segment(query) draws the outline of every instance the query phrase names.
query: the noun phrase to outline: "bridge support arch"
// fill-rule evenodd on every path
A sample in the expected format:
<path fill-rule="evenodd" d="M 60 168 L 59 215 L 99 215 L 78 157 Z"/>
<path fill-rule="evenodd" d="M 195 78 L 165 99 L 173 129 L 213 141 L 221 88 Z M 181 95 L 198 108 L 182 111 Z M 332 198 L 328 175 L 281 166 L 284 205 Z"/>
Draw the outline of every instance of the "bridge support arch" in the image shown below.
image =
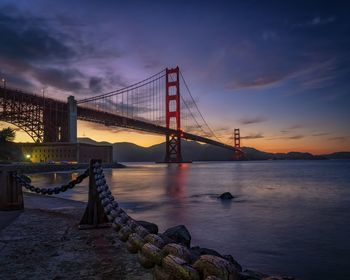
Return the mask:
<path fill-rule="evenodd" d="M 165 162 L 181 162 L 183 161 L 181 149 L 181 135 L 180 100 L 180 92 L 179 71 L 179 67 L 170 69 L 166 68 L 166 79 L 165 83 L 166 87 L 166 96 L 165 100 L 166 102 L 165 106 L 166 110 L 166 128 L 175 130 L 178 132 L 170 135 L 166 135 L 166 147 Z"/>

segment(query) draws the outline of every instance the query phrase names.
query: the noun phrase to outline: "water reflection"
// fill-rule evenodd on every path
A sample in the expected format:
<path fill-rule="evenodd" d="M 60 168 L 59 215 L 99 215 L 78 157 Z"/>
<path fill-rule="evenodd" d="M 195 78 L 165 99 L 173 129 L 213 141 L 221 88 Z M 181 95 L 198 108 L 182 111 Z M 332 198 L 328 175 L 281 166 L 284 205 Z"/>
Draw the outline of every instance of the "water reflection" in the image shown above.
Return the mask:
<path fill-rule="evenodd" d="M 166 169 L 166 176 L 164 180 L 166 186 L 167 192 L 174 202 L 176 202 L 180 203 L 184 201 L 187 195 L 186 191 L 187 189 L 187 176 L 188 166 L 187 162 L 182 164 L 168 164 L 167 168 Z"/>
<path fill-rule="evenodd" d="M 176 224 L 187 224 L 187 188 L 188 164 L 184 163 L 182 164 L 168 164 L 166 168 L 166 172 L 164 178 L 164 186 L 166 186 L 166 191 L 168 203 L 162 207 L 162 211 L 167 214 L 165 215 L 172 218 L 164 221 L 162 228 L 168 228 Z"/>
<path fill-rule="evenodd" d="M 205 246 L 233 255 L 246 267 L 276 274 L 290 274 L 306 279 L 350 279 L 350 274 L 347 269 L 350 256 L 350 222 L 350 161 L 279 161 L 273 162 L 208 163 L 173 165 L 137 164 L 125 169 L 106 170 L 105 174 L 112 191 L 122 206 L 136 219 L 143 219 L 157 223 L 161 231 L 176 224 L 185 224 L 190 230 L 194 244 Z M 33 184 L 41 186 L 54 185 L 69 181 L 77 176 L 78 172 L 70 173 L 61 172 L 54 174 L 37 174 L 32 176 Z M 83 201 L 87 201 L 87 180 L 82 184 L 60 196 Z M 236 197 L 231 203 L 223 204 L 216 197 L 227 190 Z"/>

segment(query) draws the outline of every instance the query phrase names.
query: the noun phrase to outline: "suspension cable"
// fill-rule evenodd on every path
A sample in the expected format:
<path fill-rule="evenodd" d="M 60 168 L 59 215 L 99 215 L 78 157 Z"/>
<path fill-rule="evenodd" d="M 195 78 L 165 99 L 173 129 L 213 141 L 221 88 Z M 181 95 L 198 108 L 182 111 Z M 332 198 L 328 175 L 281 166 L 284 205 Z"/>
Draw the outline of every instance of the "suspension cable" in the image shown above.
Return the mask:
<path fill-rule="evenodd" d="M 181 71 L 179 71 L 180 73 L 180 75 L 188 92 L 190 97 L 191 97 L 192 101 L 198 112 L 203 121 L 209 130 L 215 138 L 219 141 L 221 140 L 216 136 L 216 135 L 204 118 L 197 105 L 195 101 L 187 84 L 183 76 Z M 191 111 L 190 108 L 189 110 Z M 191 114 L 193 117 L 192 113 Z"/>
<path fill-rule="evenodd" d="M 130 90 L 136 89 L 148 84 L 149 84 L 158 79 L 160 79 L 165 76 L 165 69 L 163 69 L 163 70 L 141 81 L 123 88 L 109 92 L 95 96 L 87 98 L 77 101 L 78 104 L 84 103 L 92 101 L 103 98 L 112 96 L 112 95 L 124 93 L 125 91 Z M 156 77 L 158 78 L 154 79 L 152 79 Z M 160 74 L 164 73 L 163 74 L 163 75 Z M 147 83 L 145 82 L 148 81 Z"/>

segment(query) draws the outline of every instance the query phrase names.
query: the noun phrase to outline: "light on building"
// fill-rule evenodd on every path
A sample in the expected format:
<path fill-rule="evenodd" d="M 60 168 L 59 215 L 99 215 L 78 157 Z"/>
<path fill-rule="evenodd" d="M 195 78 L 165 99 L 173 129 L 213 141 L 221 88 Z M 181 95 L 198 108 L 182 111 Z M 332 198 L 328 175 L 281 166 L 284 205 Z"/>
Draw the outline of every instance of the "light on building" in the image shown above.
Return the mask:
<path fill-rule="evenodd" d="M 28 160 L 29 158 L 30 160 L 31 156 L 30 154 L 26 154 L 25 156 Z"/>

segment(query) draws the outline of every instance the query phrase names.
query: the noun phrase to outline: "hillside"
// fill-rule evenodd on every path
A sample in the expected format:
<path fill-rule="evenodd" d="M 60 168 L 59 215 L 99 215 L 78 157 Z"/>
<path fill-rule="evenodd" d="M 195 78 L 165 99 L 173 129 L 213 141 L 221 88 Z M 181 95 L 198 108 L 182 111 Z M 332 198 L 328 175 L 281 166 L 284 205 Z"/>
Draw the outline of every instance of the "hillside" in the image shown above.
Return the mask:
<path fill-rule="evenodd" d="M 113 147 L 114 159 L 115 160 L 122 162 L 162 161 L 164 157 L 165 144 L 163 143 L 147 147 L 143 147 L 127 142 L 122 142 L 111 144 Z M 196 142 L 182 140 L 182 151 L 184 160 L 203 161 L 223 161 L 232 160 L 233 156 L 231 151 L 218 147 L 206 144 L 200 144 Z M 246 160 L 306 160 L 329 159 L 350 159 L 350 152 L 341 152 L 325 155 L 316 156 L 309 153 L 294 152 L 284 153 L 269 153 L 248 147 L 243 147 L 242 149 L 245 154 Z M 79 142 L 100 145 L 105 145 L 111 143 L 103 142 L 96 142 L 88 138 L 79 138 Z"/>

